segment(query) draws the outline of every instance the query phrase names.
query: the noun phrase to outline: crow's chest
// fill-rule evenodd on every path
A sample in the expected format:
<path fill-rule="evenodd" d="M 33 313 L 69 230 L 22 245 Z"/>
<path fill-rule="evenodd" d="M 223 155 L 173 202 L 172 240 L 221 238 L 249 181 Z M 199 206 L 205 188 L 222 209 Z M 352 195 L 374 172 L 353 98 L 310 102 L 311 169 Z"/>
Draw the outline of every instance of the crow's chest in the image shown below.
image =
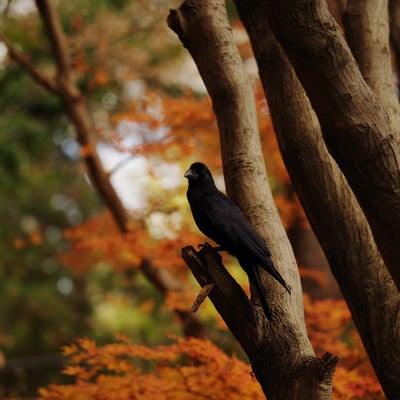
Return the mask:
<path fill-rule="evenodd" d="M 210 203 L 210 196 L 204 195 L 194 195 L 190 193 L 187 195 L 193 217 L 199 229 L 206 235 L 210 237 L 215 240 L 215 216 L 213 216 L 214 210 Z"/>
<path fill-rule="evenodd" d="M 209 210 L 205 204 L 199 200 L 192 200 L 194 201 L 189 201 L 193 217 L 196 223 L 200 230 L 207 234 L 207 233 L 212 225 L 212 219 L 211 219 L 209 214 Z"/>

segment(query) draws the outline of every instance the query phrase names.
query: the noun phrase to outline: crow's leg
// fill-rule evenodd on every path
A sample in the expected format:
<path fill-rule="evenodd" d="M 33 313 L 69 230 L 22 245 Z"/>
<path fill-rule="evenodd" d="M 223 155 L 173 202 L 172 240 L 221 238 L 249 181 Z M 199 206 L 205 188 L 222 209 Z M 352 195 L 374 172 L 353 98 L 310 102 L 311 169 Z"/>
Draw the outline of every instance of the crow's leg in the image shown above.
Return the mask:
<path fill-rule="evenodd" d="M 208 242 L 203 243 L 205 244 L 199 244 L 198 247 L 201 250 L 197 253 L 201 254 L 199 255 L 203 255 L 207 252 L 212 252 L 217 253 L 221 251 L 227 251 L 221 246 L 214 246 L 216 247 L 211 246 Z"/>

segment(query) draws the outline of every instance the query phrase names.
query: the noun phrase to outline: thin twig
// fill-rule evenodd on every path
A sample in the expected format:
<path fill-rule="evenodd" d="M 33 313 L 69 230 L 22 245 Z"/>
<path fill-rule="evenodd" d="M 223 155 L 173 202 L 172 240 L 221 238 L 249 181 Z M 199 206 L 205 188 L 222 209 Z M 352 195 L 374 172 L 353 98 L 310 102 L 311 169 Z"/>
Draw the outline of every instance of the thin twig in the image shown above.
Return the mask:
<path fill-rule="evenodd" d="M 69 74 L 69 68 L 68 55 L 66 49 L 66 45 L 64 36 L 60 22 L 55 7 L 55 2 L 50 0 L 36 0 L 36 4 L 43 21 L 45 27 L 48 33 L 48 38 L 51 44 L 58 66 L 63 74 Z"/>
<path fill-rule="evenodd" d="M 59 94 L 58 84 L 51 78 L 46 76 L 39 71 L 31 62 L 28 57 L 16 50 L 12 44 L 2 35 L 0 35 L 0 39 L 4 44 L 7 48 L 10 58 L 16 62 L 25 69 L 28 73 L 35 81 L 46 89 L 54 93 Z"/>
<path fill-rule="evenodd" d="M 3 14 L 3 22 L 5 22 L 8 17 L 11 4 L 11 1 L 13 0 L 7 0 L 7 2 L 4 9 Z"/>
<path fill-rule="evenodd" d="M 137 157 L 135 156 L 130 156 L 128 157 L 127 157 L 118 162 L 111 170 L 107 172 L 107 175 L 110 177 L 117 172 L 121 168 L 129 162 L 135 159 Z"/>

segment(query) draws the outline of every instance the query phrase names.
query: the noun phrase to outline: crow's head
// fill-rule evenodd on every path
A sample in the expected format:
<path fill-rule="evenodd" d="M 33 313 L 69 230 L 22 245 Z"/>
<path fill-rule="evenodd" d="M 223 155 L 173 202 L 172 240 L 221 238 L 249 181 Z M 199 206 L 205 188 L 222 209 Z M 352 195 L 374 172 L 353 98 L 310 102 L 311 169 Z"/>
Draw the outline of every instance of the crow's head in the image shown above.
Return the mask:
<path fill-rule="evenodd" d="M 184 175 L 189 181 L 189 183 L 191 183 L 198 182 L 196 183 L 205 182 L 213 182 L 213 179 L 211 174 L 207 166 L 204 164 L 200 162 L 194 162 L 186 172 Z"/>

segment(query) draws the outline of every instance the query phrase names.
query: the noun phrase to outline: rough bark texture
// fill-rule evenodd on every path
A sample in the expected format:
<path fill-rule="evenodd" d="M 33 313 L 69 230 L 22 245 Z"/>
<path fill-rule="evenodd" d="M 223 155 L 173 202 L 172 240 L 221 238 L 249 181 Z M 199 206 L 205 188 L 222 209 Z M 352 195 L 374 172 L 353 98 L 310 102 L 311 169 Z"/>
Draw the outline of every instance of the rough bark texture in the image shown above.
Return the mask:
<path fill-rule="evenodd" d="M 400 184 L 400 158 L 397 143 L 390 129 L 389 119 L 370 88 L 365 82 L 337 24 L 329 13 L 325 2 L 320 0 L 269 0 L 268 5 L 270 12 L 269 19 L 275 33 L 289 57 L 305 89 L 318 116 L 326 143 L 330 152 L 336 160 L 351 186 L 370 224 L 374 237 L 385 263 L 398 287 L 400 288 L 400 245 Z"/>
<path fill-rule="evenodd" d="M 338 285 L 329 265 L 329 263 L 321 246 L 313 230 L 304 226 L 304 221 L 300 220 L 289 227 L 287 232 L 295 255 L 299 266 L 307 271 L 305 275 L 300 272 L 302 282 L 303 290 L 312 300 L 333 299 L 341 299 L 342 295 Z M 314 276 L 307 276 L 307 272 L 312 272 L 317 270 L 321 275 L 321 284 L 317 284 Z"/>
<path fill-rule="evenodd" d="M 348 0 L 326 0 L 328 7 L 330 12 L 337 22 L 338 24 L 342 26 L 342 21 L 343 15 L 347 7 L 347 4 Z"/>
<path fill-rule="evenodd" d="M 182 255 L 197 280 L 202 287 L 209 284 L 214 285 L 209 297 L 231 331 L 241 345 L 251 361 L 253 369 L 268 399 L 287 399 L 304 400 L 331 399 L 332 380 L 335 367 L 338 362 L 337 358 L 327 353 L 320 359 L 313 357 L 306 359 L 300 360 L 296 368 L 287 362 L 292 358 L 291 348 L 285 348 L 284 343 L 279 336 L 279 329 L 286 330 L 283 325 L 283 321 L 274 321 L 275 333 L 270 332 L 265 337 L 265 318 L 260 318 L 260 314 L 254 311 L 254 306 L 249 300 L 243 290 L 232 277 L 221 263 L 221 257 L 214 253 L 206 253 L 203 257 L 191 247 L 182 248 Z M 269 349 L 271 345 L 279 345 L 279 355 Z M 286 363 L 281 370 L 282 356 Z M 276 389 L 272 389 L 274 385 L 279 385 Z M 297 335 L 294 330 L 291 335 Z"/>
<path fill-rule="evenodd" d="M 349 0 L 344 19 L 345 29 L 347 41 L 358 64 L 361 72 L 366 82 L 371 88 L 389 116 L 391 130 L 400 143 L 400 106 L 395 85 L 391 62 L 391 56 L 389 40 L 389 23 L 388 0 Z"/>
<path fill-rule="evenodd" d="M 248 355 L 255 373 L 269 399 L 330 399 L 332 375 L 337 360 L 330 356 L 325 359 L 316 359 L 305 330 L 300 284 L 295 260 L 272 199 L 262 156 L 253 94 L 233 40 L 231 29 L 227 19 L 224 0 L 207 1 L 185 1 L 178 10 L 171 10 L 168 22 L 193 57 L 212 99 L 219 126 L 223 164 L 228 193 L 241 208 L 268 243 L 275 263 L 285 279 L 293 287 L 293 293 L 290 297 L 269 278 L 263 279 L 268 298 L 274 301 L 273 311 L 274 319 L 270 325 L 259 308 L 255 307 L 239 294 L 229 290 L 224 296 L 210 297 Z M 221 268 L 210 265 L 191 269 L 200 282 L 205 270 L 214 275 Z M 213 279 L 218 292 L 235 285 L 224 275 L 225 279 Z M 195 260 L 192 253 L 186 260 L 190 264 Z"/>
<path fill-rule="evenodd" d="M 266 22 L 268 13 L 262 0 L 245 1 L 235 0 L 240 16 L 249 34 L 260 73 L 283 158 L 302 204 L 327 256 L 333 273 L 348 304 L 366 349 L 388 399 L 396 399 L 400 392 L 400 295 L 383 263 L 375 244 L 368 224 L 347 182 L 326 148 L 316 116 L 306 95 L 287 58 Z"/>

